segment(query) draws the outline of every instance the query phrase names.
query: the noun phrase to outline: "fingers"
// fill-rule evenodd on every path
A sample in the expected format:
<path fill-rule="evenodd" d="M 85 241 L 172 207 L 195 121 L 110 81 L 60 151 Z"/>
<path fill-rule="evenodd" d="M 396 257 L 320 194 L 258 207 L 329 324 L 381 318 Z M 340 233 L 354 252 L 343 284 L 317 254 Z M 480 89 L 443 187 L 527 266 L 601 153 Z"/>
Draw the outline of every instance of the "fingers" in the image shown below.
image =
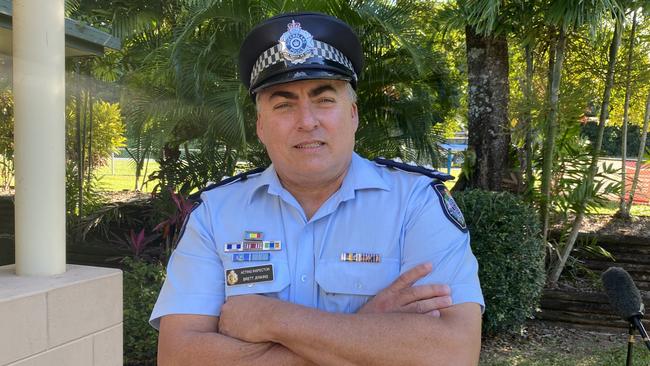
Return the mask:
<path fill-rule="evenodd" d="M 441 284 L 434 284 L 430 285 L 425 285 L 413 286 L 399 290 L 400 304 L 403 305 L 422 300 L 445 296 L 449 296 L 451 293 L 449 286 Z"/>
<path fill-rule="evenodd" d="M 423 263 L 414 267 L 408 271 L 400 275 L 387 289 L 395 291 L 398 291 L 402 289 L 411 287 L 416 281 L 422 278 L 431 272 L 432 268 L 431 263 Z"/>
<path fill-rule="evenodd" d="M 411 313 L 426 314 L 430 313 L 435 316 L 437 311 L 437 316 L 441 315 L 438 310 L 446 308 L 452 305 L 451 296 L 442 296 L 413 302 L 407 305 L 402 307 L 401 311 L 404 312 Z"/>

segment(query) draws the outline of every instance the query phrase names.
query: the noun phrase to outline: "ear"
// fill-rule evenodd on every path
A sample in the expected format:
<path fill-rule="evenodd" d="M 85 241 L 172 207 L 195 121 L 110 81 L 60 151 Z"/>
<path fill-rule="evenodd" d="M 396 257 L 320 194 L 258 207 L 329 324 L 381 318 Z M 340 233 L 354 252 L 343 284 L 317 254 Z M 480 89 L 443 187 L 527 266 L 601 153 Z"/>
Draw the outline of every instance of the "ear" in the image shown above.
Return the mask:
<path fill-rule="evenodd" d="M 256 126 L 256 131 L 258 138 L 264 146 L 264 137 L 263 139 L 264 131 L 263 124 L 261 120 L 260 114 L 258 111 L 257 115 Z"/>
<path fill-rule="evenodd" d="M 358 128 L 359 121 L 358 116 L 358 108 L 356 103 L 352 103 L 351 108 L 351 117 L 352 119 L 354 132 L 356 132 Z"/>

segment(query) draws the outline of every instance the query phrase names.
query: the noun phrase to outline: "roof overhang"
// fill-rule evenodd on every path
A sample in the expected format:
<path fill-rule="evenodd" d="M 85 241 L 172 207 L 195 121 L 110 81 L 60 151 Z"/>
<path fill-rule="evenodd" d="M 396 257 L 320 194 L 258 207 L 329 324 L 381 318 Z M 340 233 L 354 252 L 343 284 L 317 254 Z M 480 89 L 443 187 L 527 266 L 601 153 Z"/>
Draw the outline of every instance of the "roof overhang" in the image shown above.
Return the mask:
<path fill-rule="evenodd" d="M 65 51 L 66 57 L 97 55 L 103 55 L 106 49 L 112 49 L 117 50 L 121 48 L 121 44 L 120 40 L 104 32 L 72 19 L 65 18 Z M 8 55 L 12 55 L 12 7 L 11 0 L 0 0 L 0 54 Z"/>

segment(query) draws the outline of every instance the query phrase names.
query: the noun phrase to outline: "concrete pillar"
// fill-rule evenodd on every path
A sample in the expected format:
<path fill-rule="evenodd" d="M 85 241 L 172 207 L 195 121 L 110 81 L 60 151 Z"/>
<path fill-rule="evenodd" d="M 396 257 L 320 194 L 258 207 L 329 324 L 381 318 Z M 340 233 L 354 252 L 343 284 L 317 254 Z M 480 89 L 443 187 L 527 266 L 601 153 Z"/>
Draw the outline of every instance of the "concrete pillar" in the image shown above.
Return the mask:
<path fill-rule="evenodd" d="M 15 105 L 15 175 L 16 179 L 15 216 L 16 274 L 22 276 L 59 274 L 65 272 L 65 238 L 65 55 L 64 0 L 13 0 L 13 89 Z"/>

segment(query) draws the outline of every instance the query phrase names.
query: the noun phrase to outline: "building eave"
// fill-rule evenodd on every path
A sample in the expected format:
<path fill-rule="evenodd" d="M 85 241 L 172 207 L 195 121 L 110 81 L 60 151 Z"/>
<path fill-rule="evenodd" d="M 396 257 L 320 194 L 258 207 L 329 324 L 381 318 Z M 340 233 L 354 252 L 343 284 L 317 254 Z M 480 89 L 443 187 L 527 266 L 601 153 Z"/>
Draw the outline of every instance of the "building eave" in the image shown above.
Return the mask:
<path fill-rule="evenodd" d="M 119 50 L 121 46 L 120 40 L 113 36 L 83 23 L 66 17 L 65 22 L 65 33 L 66 57 L 83 56 L 95 55 L 96 56 L 103 55 L 107 49 Z M 11 0 L 0 0 L 0 54 L 12 55 L 12 39 L 11 35 L 12 27 L 12 5 Z"/>

